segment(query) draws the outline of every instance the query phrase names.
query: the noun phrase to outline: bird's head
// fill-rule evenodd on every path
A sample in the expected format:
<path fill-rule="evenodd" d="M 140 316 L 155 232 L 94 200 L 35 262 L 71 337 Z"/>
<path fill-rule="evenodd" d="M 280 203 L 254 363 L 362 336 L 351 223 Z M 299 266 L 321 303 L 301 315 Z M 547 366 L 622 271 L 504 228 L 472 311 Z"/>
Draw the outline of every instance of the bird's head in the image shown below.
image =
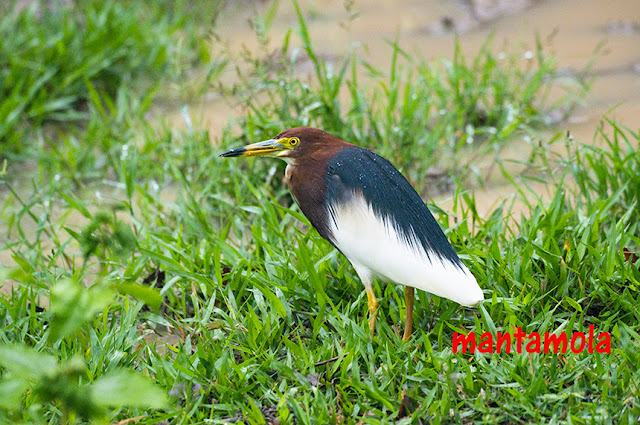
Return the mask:
<path fill-rule="evenodd" d="M 346 143 L 336 137 L 316 128 L 306 127 L 295 127 L 282 132 L 272 139 L 232 149 L 219 155 L 222 157 L 238 157 L 261 156 L 273 157 L 295 161 L 296 159 L 314 157 L 317 153 L 325 151 L 332 151 L 334 148 Z"/>

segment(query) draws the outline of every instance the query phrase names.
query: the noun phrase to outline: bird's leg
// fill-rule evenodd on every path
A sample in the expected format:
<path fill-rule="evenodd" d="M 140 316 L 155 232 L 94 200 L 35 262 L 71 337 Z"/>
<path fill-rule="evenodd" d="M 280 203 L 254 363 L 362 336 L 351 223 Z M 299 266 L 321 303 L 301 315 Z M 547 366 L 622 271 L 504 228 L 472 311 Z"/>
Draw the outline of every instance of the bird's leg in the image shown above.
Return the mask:
<path fill-rule="evenodd" d="M 404 328 L 403 341 L 407 342 L 411 339 L 412 329 L 413 315 L 414 299 L 415 289 L 409 286 L 405 286 L 404 291 L 405 291 L 406 311 L 405 327 Z"/>
<path fill-rule="evenodd" d="M 375 330 L 375 324 L 377 316 L 378 310 L 378 302 L 376 298 L 373 290 L 372 281 L 373 277 L 371 271 L 367 268 L 363 266 L 356 262 L 351 261 L 353 266 L 365 287 L 367 293 L 369 314 L 369 326 L 371 333 L 371 337 L 373 337 Z"/>
<path fill-rule="evenodd" d="M 372 338 L 375 331 L 375 324 L 377 316 L 378 310 L 378 302 L 376 298 L 371 284 L 365 284 L 368 299 L 369 317 L 369 325 Z"/>

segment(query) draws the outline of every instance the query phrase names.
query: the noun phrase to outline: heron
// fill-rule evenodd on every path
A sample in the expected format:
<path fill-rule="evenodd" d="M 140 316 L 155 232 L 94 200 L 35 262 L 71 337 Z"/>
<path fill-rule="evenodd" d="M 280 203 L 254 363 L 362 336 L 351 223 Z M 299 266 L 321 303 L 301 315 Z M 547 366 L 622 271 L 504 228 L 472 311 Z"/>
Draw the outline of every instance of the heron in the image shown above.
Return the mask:
<path fill-rule="evenodd" d="M 413 328 L 413 312 L 416 288 L 470 307 L 475 306 L 484 300 L 483 292 L 474 276 L 460 259 L 425 203 L 408 181 L 388 160 L 367 149 L 347 142 L 322 130 L 309 127 L 295 127 L 282 132 L 272 139 L 236 148 L 220 154 L 221 157 L 242 157 L 261 156 L 278 158 L 286 161 L 285 180 L 299 208 L 319 234 L 348 259 L 365 287 L 367 295 L 371 336 L 375 331 L 378 303 L 373 288 L 373 278 L 379 277 L 405 286 L 406 313 L 403 340 L 410 340 Z"/>

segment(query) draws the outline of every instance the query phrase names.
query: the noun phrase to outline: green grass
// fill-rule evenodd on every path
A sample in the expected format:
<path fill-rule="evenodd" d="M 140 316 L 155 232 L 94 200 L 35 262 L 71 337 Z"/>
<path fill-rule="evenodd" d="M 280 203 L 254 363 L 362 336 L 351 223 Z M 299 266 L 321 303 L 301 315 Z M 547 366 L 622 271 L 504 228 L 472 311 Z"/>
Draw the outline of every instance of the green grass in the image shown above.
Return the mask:
<path fill-rule="evenodd" d="M 468 163 L 461 159 L 461 153 L 471 148 L 479 155 L 493 152 L 509 141 L 522 136 L 546 124 L 552 111 L 565 110 L 569 113 L 589 84 L 584 81 L 573 80 L 562 83 L 554 79 L 556 64 L 537 37 L 534 57 L 523 62 L 521 52 L 510 52 L 503 57 L 493 51 L 492 38 L 487 40 L 475 57 L 468 59 L 456 41 L 452 59 L 427 62 L 408 53 L 395 41 L 388 41 L 390 64 L 389 70 L 376 69 L 358 56 L 355 50 L 349 55 L 327 63 L 315 49 L 301 11 L 297 8 L 301 48 L 291 47 L 291 31 L 279 49 L 265 62 L 249 57 L 251 73 L 243 75 L 242 85 L 232 92 L 236 96 L 240 95 L 247 113 L 240 123 L 246 137 L 263 140 L 286 128 L 309 125 L 321 128 L 351 142 L 371 148 L 394 163 L 402 164 L 402 170 L 420 190 L 425 172 L 436 164 L 464 173 Z M 298 77 L 295 60 L 309 60 L 313 66 L 314 83 Z M 548 95 L 551 87 L 562 87 L 566 94 L 553 102 Z M 339 95 L 348 100 L 341 103 Z"/>
<path fill-rule="evenodd" d="M 11 262 L 0 265 L 0 279 L 12 285 L 0 297 L 0 421 L 7 423 L 75 423 L 86 420 L 108 423 L 140 416 L 139 423 L 265 423 L 265 414 L 284 423 L 634 423 L 640 416 L 638 265 L 626 257 L 639 252 L 640 134 L 617 123 L 604 120 L 596 148 L 558 135 L 547 142 L 567 146 L 563 155 L 538 148 L 528 164 L 556 188 L 551 201 L 543 202 L 523 177 L 509 176 L 525 205 L 523 216 L 506 221 L 514 212 L 507 201 L 485 217 L 479 217 L 474 195 L 458 182 L 450 212 L 432 208 L 450 239 L 483 288 L 488 299 L 479 309 L 466 309 L 449 301 L 418 292 L 413 340 L 406 344 L 399 338 L 405 308 L 402 287 L 377 281 L 375 287 L 381 306 L 375 338 L 368 335 L 366 294 L 349 262 L 311 229 L 281 182 L 282 164 L 269 159 L 227 160 L 216 157 L 227 147 L 272 136 L 286 127 L 303 124 L 317 125 L 389 157 L 423 190 L 421 176 L 438 155 L 448 157 L 448 166 L 467 175 L 470 155 L 484 155 L 543 125 L 550 106 L 544 95 L 553 82 L 554 62 L 539 47 L 535 66 L 525 70 L 512 61 L 498 63 L 489 41 L 477 56 L 467 60 L 459 47 L 450 63 L 423 63 L 409 58 L 397 43 L 390 43 L 391 69 L 385 72 L 366 65 L 355 53 L 334 68 L 317 58 L 301 17 L 297 33 L 316 69 L 314 81 L 300 81 L 291 62 L 273 72 L 258 61 L 236 90 L 247 106 L 239 138 L 230 131 L 211 136 L 195 126 L 184 133 L 145 120 L 151 104 L 168 95 L 161 87 L 150 94 L 142 75 L 109 90 L 85 74 L 72 92 L 84 99 L 82 122 L 61 119 L 53 136 L 37 121 L 24 112 L 35 106 L 26 95 L 18 99 L 25 107 L 16 123 L 35 138 L 16 133 L 6 173 L 0 175 L 2 231 L 7 236 L 0 246 Z M 514 332 L 517 326 L 530 333 L 587 331 L 589 326 L 611 333 L 611 354 L 453 354 L 452 333 Z M 180 34 L 199 34 L 204 25 L 199 19 L 171 21 Z M 167 31 L 163 19 L 143 25 L 138 31 Z M 176 16 L 191 16 L 186 3 L 176 3 Z M 123 75 L 136 68 L 126 55 L 122 61 Z M 221 64 L 215 57 L 187 72 Z M 348 93 L 346 106 L 333 99 L 343 89 Z M 293 32 L 283 44 L 287 53 L 295 41 Z M 212 148 L 210 138 L 220 139 L 220 148 Z M 572 95 L 560 105 L 571 109 Z M 184 51 L 199 57 L 197 46 Z M 76 113 L 70 103 L 61 113 Z M 180 78 L 174 70 L 163 78 Z"/>
<path fill-rule="evenodd" d="M 0 141 L 4 145 L 3 156 L 22 153 L 32 147 L 26 141 L 46 123 L 81 123 L 87 119 L 87 104 L 92 102 L 92 90 L 114 99 L 122 86 L 135 87 L 138 93 L 150 93 L 161 83 L 166 83 L 171 76 L 180 76 L 184 68 L 210 59 L 206 41 L 208 16 L 212 21 L 217 17 L 218 1 L 210 2 L 210 6 L 188 7 L 183 1 L 177 0 L 165 3 L 130 0 L 118 2 L 106 2 L 90 0 L 76 4 L 72 2 L 67 6 L 49 5 L 45 2 L 35 2 L 17 12 L 11 1 L 0 6 L 0 36 L 3 42 L 0 47 Z M 185 24 L 191 20 L 202 23 L 203 30 Z"/>

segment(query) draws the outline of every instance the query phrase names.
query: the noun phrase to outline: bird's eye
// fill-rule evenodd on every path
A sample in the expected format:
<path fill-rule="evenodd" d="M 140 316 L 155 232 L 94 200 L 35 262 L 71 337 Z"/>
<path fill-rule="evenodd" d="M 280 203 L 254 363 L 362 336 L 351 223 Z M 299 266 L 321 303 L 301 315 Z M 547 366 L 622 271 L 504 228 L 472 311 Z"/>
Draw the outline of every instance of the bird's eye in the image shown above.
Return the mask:
<path fill-rule="evenodd" d="M 290 145 L 292 146 L 296 146 L 300 143 L 300 139 L 296 137 L 290 139 Z"/>

